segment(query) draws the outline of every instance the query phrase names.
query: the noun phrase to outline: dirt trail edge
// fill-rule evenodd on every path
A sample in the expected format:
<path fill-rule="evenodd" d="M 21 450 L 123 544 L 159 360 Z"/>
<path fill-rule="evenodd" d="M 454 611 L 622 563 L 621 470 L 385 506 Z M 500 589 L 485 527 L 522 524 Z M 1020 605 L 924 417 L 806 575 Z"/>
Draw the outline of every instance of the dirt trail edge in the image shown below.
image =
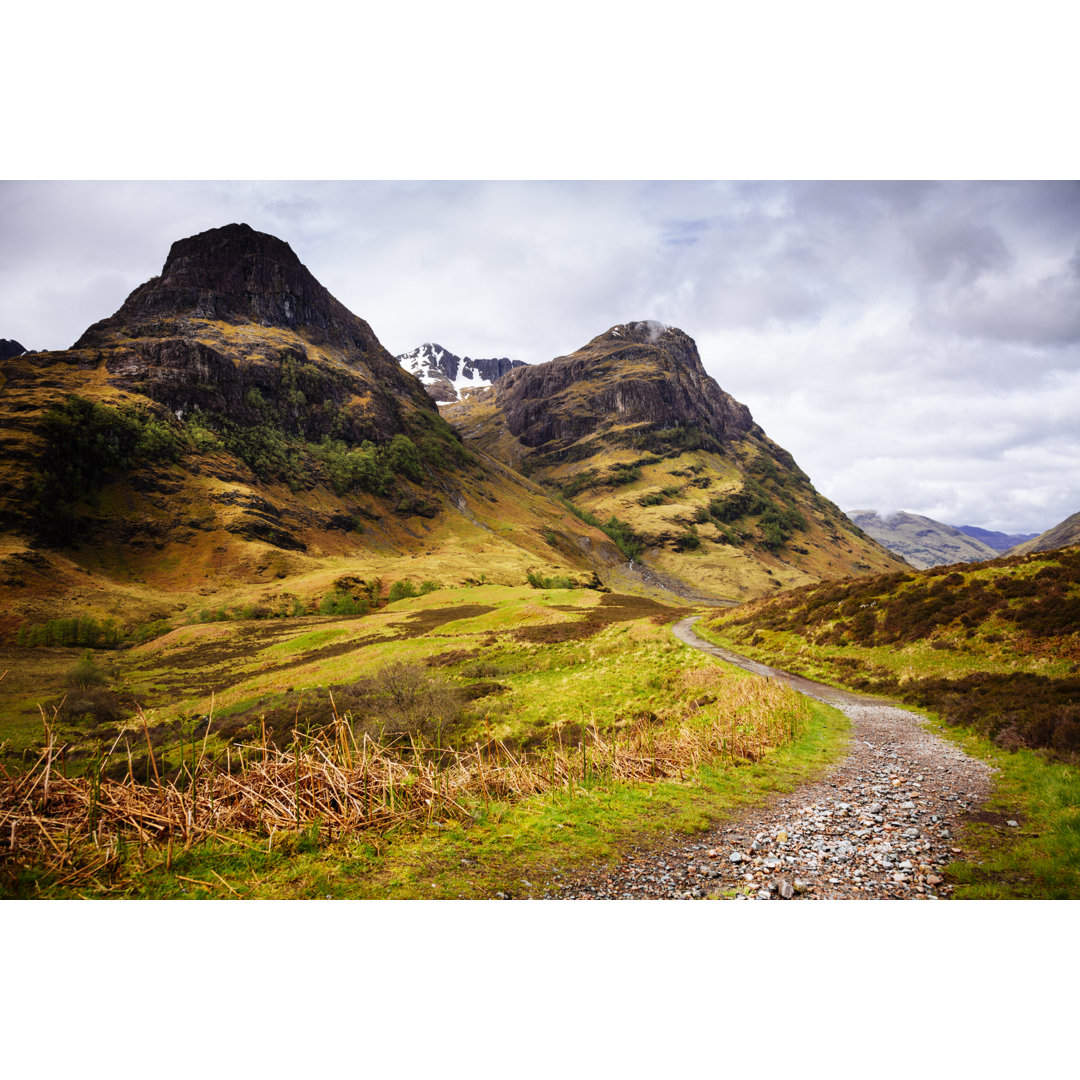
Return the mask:
<path fill-rule="evenodd" d="M 618 867 L 560 887 L 550 898 L 590 899 L 934 899 L 947 898 L 951 890 L 940 869 L 962 853 L 953 835 L 959 820 L 989 796 L 993 769 L 930 732 L 922 717 L 878 699 L 833 688 L 763 665 L 701 640 L 690 629 L 698 616 L 681 620 L 672 631 L 685 644 L 760 675 L 779 680 L 844 712 L 853 721 L 850 754 L 820 780 L 723 822 L 707 835 L 684 840 L 669 849 L 631 854 Z"/>

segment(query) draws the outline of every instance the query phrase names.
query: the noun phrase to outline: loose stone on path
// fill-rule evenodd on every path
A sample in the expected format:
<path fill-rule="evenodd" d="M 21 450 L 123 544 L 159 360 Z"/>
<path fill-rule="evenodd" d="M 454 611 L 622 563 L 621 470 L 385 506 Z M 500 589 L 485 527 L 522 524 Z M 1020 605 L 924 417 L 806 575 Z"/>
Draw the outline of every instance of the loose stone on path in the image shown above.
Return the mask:
<path fill-rule="evenodd" d="M 958 816 L 988 798 L 992 769 L 929 731 L 922 717 L 889 705 L 845 702 L 830 698 L 853 722 L 851 754 L 822 780 L 722 824 L 712 832 L 663 852 L 635 855 L 591 881 L 569 882 L 546 898 L 581 899 L 938 899 L 950 895 L 940 870 L 957 856 L 955 833 Z"/>

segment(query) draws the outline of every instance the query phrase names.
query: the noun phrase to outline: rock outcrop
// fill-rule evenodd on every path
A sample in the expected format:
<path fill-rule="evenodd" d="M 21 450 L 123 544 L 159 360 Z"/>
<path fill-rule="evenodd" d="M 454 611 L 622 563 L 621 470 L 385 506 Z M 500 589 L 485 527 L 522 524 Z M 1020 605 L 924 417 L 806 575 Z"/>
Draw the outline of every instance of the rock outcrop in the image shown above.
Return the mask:
<path fill-rule="evenodd" d="M 28 351 L 20 343 L 14 340 L 6 339 L 0 339 L 0 361 L 6 360 L 20 355 Z"/>
<path fill-rule="evenodd" d="M 497 389 L 473 397 L 478 402 L 493 394 L 507 430 L 527 451 L 539 451 L 551 460 L 565 453 L 573 443 L 590 436 L 612 433 L 617 428 L 622 439 L 635 430 L 640 437 L 650 429 L 697 428 L 721 446 L 749 432 L 755 426 L 749 409 L 724 392 L 704 370 L 695 342 L 680 329 L 649 321 L 633 322 L 613 327 L 573 353 L 542 364 L 518 368 L 501 377 Z M 465 420 L 467 415 L 451 409 L 445 415 L 454 421 Z"/>
<path fill-rule="evenodd" d="M 105 366 L 114 386 L 143 393 L 181 418 L 196 411 L 246 424 L 257 423 L 268 407 L 292 430 L 314 439 L 331 434 L 356 442 L 367 439 L 380 442 L 405 429 L 409 413 L 435 411 L 419 383 L 397 364 L 366 323 L 338 302 L 306 269 L 286 242 L 237 223 L 174 242 L 161 274 L 137 288 L 114 315 L 91 326 L 73 346 L 72 355 Z"/>

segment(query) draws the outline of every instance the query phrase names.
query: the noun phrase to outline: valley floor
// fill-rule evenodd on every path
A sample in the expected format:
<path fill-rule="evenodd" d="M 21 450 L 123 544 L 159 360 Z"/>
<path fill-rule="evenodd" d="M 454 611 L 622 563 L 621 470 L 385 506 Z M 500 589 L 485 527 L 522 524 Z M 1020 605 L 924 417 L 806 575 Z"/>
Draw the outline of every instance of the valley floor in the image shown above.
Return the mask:
<path fill-rule="evenodd" d="M 689 629 L 696 619 L 687 617 L 674 627 L 676 635 L 691 647 L 788 685 L 841 709 L 854 723 L 849 755 L 819 780 L 722 822 L 704 835 L 630 855 L 615 868 L 607 867 L 579 876 L 547 895 L 563 899 L 692 899 L 699 898 L 938 899 L 951 897 L 1072 896 L 1075 888 L 1060 878 L 1070 860 L 1068 850 L 1035 854 L 1028 848 L 1061 833 L 1062 821 L 1049 829 L 1035 815 L 1024 755 L 999 756 L 1000 771 L 932 732 L 922 716 L 878 700 L 805 679 L 739 656 L 700 639 Z M 1043 797 L 1037 804 L 1047 810 L 1055 800 Z M 1047 795 L 1053 780 L 1039 778 Z M 1035 860 L 1046 865 L 1044 882 Z"/>
<path fill-rule="evenodd" d="M 920 716 L 884 703 L 803 679 L 743 658 L 703 641 L 691 632 L 692 617 L 676 625 L 676 636 L 692 647 L 790 685 L 843 711 L 854 722 L 850 754 L 823 779 L 722 824 L 701 838 L 624 862 L 616 872 L 565 887 L 558 895 L 564 898 L 702 898 L 719 895 L 731 898 L 914 899 L 943 898 L 953 891 L 940 872 L 961 855 L 955 832 L 988 798 L 992 769 L 929 731 Z"/>
<path fill-rule="evenodd" d="M 850 755 L 823 779 L 724 823 L 702 837 L 625 861 L 614 871 L 568 885 L 552 897 L 611 899 L 683 899 L 721 897 L 739 899 L 927 899 L 948 897 L 954 890 L 941 871 L 961 856 L 957 828 L 976 817 L 990 790 L 991 768 L 929 732 L 920 716 L 891 706 L 850 703 L 837 705 L 854 723 Z"/>

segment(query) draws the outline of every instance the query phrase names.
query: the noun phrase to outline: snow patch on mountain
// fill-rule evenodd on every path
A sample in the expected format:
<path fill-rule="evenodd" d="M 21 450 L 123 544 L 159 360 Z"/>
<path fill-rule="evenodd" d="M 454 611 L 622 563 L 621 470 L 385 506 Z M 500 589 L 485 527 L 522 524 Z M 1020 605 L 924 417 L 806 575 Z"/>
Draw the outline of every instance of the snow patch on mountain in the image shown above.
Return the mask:
<path fill-rule="evenodd" d="M 419 378 L 435 401 L 442 404 L 457 401 L 467 394 L 489 387 L 499 377 L 515 367 L 523 366 L 524 362 L 505 358 L 488 358 L 478 359 L 457 356 L 436 343 L 427 343 L 397 357 L 399 364 Z"/>

